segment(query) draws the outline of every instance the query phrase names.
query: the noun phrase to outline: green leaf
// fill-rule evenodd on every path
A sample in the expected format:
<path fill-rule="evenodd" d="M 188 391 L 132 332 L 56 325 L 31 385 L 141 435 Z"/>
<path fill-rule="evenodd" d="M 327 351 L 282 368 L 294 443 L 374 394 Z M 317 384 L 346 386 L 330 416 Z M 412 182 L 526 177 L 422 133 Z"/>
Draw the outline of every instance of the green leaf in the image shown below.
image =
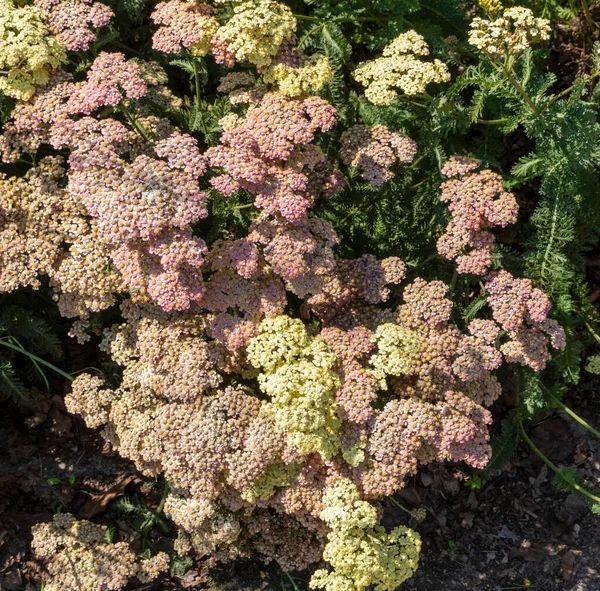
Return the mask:
<path fill-rule="evenodd" d="M 492 440 L 492 456 L 487 466 L 480 474 L 481 478 L 485 480 L 492 476 L 504 466 L 510 459 L 514 453 L 520 440 L 520 432 L 518 423 L 514 417 L 509 417 L 502 422 L 500 434 L 495 436 Z"/>

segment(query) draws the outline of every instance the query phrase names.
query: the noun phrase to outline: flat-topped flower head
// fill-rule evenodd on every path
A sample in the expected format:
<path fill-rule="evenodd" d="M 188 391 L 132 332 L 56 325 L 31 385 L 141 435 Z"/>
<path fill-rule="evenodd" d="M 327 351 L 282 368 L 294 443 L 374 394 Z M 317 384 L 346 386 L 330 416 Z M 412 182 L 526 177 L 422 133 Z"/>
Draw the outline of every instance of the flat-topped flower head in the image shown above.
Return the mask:
<path fill-rule="evenodd" d="M 495 241 L 494 235 L 487 231 L 496 226 L 504 227 L 517 220 L 518 204 L 513 194 L 504 190 L 502 186 L 502 177 L 490 170 L 475 172 L 480 164 L 474 159 L 454 155 L 444 166 L 440 172 L 451 179 L 442 184 L 440 200 L 447 203 L 452 216 L 444 234 L 437 241 L 438 252 L 447 258 L 456 260 L 458 272 L 479 275 L 485 275 L 491 265 L 491 254 Z"/>
<path fill-rule="evenodd" d="M 521 54 L 533 44 L 549 39 L 550 35 L 550 21 L 543 18 L 536 18 L 531 9 L 520 6 L 506 8 L 498 18 L 484 19 L 480 17 L 475 17 L 472 22 L 469 34 L 469 42 L 476 47 L 494 58 L 500 58 L 504 56 L 515 56 Z"/>
<path fill-rule="evenodd" d="M 374 187 L 378 187 L 382 185 L 393 177 L 392 167 L 396 162 L 405 163 L 411 162 L 416 153 L 417 147 L 416 143 L 403 133 L 391 131 L 381 124 L 370 127 L 365 125 L 356 125 L 347 130 L 341 137 L 342 150 L 340 152 L 340 159 L 346 164 L 358 168 L 366 180 Z"/>
<path fill-rule="evenodd" d="M 237 61 L 247 61 L 255 65 L 259 68 L 263 68 L 269 65 L 283 43 L 291 38 L 296 28 L 296 20 L 290 8 L 284 4 L 271 0 L 249 0 L 238 4 L 233 7 L 233 16 L 226 24 L 219 28 L 213 38 L 213 52 L 218 63 L 225 62 L 230 65 Z"/>
<path fill-rule="evenodd" d="M 446 65 L 438 59 L 427 61 L 421 58 L 429 54 L 429 49 L 423 37 L 414 31 L 409 31 L 400 35 L 383 49 L 383 57 L 362 63 L 354 72 L 354 78 L 365 87 L 365 97 L 371 102 L 378 105 L 389 105 L 397 98 L 400 92 L 409 96 L 424 93 L 429 84 L 435 82 L 449 82 L 450 74 Z"/>
<path fill-rule="evenodd" d="M 63 45 L 50 31 L 46 23 L 46 13 L 40 8 L 33 6 L 18 7 L 10 0 L 0 0 L 0 71 L 0 91 L 19 100 L 28 100 L 35 92 L 37 88 L 45 85 L 49 80 L 51 73 L 66 61 L 66 53 Z"/>
<path fill-rule="evenodd" d="M 151 16 L 151 21 L 160 26 L 153 36 L 153 48 L 164 53 L 181 53 L 187 50 L 195 56 L 204 56 L 210 52 L 212 40 L 220 25 L 213 15 L 214 9 L 207 4 L 194 0 L 187 1 L 183 0 L 170 0 L 157 4 Z"/>
<path fill-rule="evenodd" d="M 68 51 L 85 51 L 97 38 L 96 30 L 104 26 L 108 25 L 114 15 L 112 10 L 108 6 L 93 0 L 34 0 L 34 5 L 43 10 L 47 14 L 46 25 L 51 33 L 57 38 Z"/>
<path fill-rule="evenodd" d="M 109 589 L 117 591 L 124 588 L 131 578 L 143 583 L 149 583 L 169 568 L 169 556 L 162 552 L 151 558 L 139 560 L 125 542 L 109 543 L 105 542 L 108 532 L 106 526 L 94 524 L 86 520 L 76 520 L 74 516 L 68 513 L 60 513 L 55 515 L 52 522 L 36 524 L 32 529 L 33 538 L 32 547 L 34 554 L 45 562 L 51 579 L 43 587 L 49 591 L 79 591 L 83 589 Z"/>

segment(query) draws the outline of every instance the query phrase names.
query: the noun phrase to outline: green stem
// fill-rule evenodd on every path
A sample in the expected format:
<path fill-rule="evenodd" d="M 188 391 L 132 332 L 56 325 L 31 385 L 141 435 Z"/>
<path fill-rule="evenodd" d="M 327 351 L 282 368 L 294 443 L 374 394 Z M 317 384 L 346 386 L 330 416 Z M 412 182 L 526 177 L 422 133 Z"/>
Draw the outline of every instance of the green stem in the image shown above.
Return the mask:
<path fill-rule="evenodd" d="M 45 384 L 48 391 L 50 390 L 50 385 L 46 376 L 39 364 L 36 360 L 30 357 L 30 361 L 32 362 Z M 11 341 L 14 345 L 15 344 L 22 349 L 25 350 L 23 346 L 16 338 L 10 336 L 6 338 Z"/>
<path fill-rule="evenodd" d="M 131 53 L 140 57 L 144 57 L 143 53 L 128 46 L 116 40 L 111 42 L 117 47 L 123 50 Z"/>
<path fill-rule="evenodd" d="M 578 415 L 568 407 L 561 401 L 554 396 L 542 383 L 541 385 L 543 390 L 550 398 L 553 402 L 566 412 L 566 413 L 600 439 L 600 432 L 587 423 L 583 418 Z"/>
<path fill-rule="evenodd" d="M 588 321 L 584 319 L 584 323 L 586 327 L 595 340 L 600 343 L 600 337 L 595 331 Z"/>
<path fill-rule="evenodd" d="M 513 75 L 512 73 L 505 65 L 501 65 L 501 69 L 508 80 L 519 93 L 525 102 L 536 116 L 540 116 L 540 111 L 537 106 L 533 102 L 523 87 Z"/>
<path fill-rule="evenodd" d="M 195 83 L 195 101 L 197 109 L 200 110 L 200 83 L 198 67 L 197 60 L 193 58 L 194 75 Z"/>
<path fill-rule="evenodd" d="M 5 347 L 10 348 L 27 356 L 33 361 L 35 361 L 51 369 L 60 375 L 71 381 L 74 380 L 73 376 L 63 371 L 57 367 L 52 364 L 33 354 L 27 351 L 21 347 L 8 342 L 4 339 L 0 339 L 0 345 Z"/>
<path fill-rule="evenodd" d="M 579 492 L 590 499 L 595 502 L 600 503 L 600 497 L 594 495 L 571 479 L 571 478 L 551 462 L 533 443 L 526 433 L 521 420 L 519 418 L 519 426 L 524 439 L 529 445 L 536 455 L 551 469 L 563 479 L 572 487 Z"/>
<path fill-rule="evenodd" d="M 544 107 L 541 112 L 543 113 L 556 101 L 562 98 L 570 93 L 574 89 L 574 84 L 566 89 L 555 95 L 552 98 Z M 590 82 L 592 82 L 600 75 L 600 71 L 596 73 L 591 75 L 590 78 Z"/>
<path fill-rule="evenodd" d="M 164 506 L 166 502 L 168 495 L 171 491 L 171 487 L 168 481 L 165 481 L 165 483 L 161 500 L 158 506 L 157 505 L 156 513 L 159 514 L 163 512 Z"/>
<path fill-rule="evenodd" d="M 595 502 L 600 502 L 600 497 L 598 497 L 579 485 L 560 469 L 536 447 L 527 434 L 523 425 L 522 418 L 517 414 L 517 421 L 523 438 L 538 457 L 553 471 L 558 475 L 574 489 Z M 521 373 L 517 371 L 516 398 L 516 404 L 518 410 L 520 406 L 521 378 Z"/>
<path fill-rule="evenodd" d="M 389 19 L 384 17 L 357 17 L 353 18 L 343 17 L 336 17 L 338 18 L 329 19 L 329 22 L 385 22 L 389 21 Z M 323 21 L 317 17 L 313 17 L 311 16 L 294 14 L 293 16 L 298 20 L 303 20 L 312 22 L 316 22 L 320 23 L 324 25 L 328 21 Z"/>
<path fill-rule="evenodd" d="M 320 18 L 310 16 L 294 14 L 293 16 L 298 20 L 302 20 L 314 22 L 321 22 Z"/>
<path fill-rule="evenodd" d="M 320 23 L 308 31 L 301 39 L 298 44 L 298 48 L 300 48 L 301 49 L 304 44 L 310 36 L 316 32 L 324 27 L 324 23 Z"/>
<path fill-rule="evenodd" d="M 594 29 L 596 26 L 593 18 L 590 12 L 587 0 L 581 0 L 582 2 L 583 11 L 585 16 L 586 21 L 590 29 Z"/>
<path fill-rule="evenodd" d="M 144 140 L 149 141 L 151 140 L 146 130 L 140 125 L 135 117 L 127 108 L 122 101 L 119 106 L 122 113 L 123 113 L 130 124 Z"/>

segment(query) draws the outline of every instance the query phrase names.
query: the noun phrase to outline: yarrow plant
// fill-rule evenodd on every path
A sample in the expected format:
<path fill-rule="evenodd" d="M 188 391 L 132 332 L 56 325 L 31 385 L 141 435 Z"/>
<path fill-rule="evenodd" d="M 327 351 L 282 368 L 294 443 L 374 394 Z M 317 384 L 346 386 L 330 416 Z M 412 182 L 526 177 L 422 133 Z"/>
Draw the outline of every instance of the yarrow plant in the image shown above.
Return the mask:
<path fill-rule="evenodd" d="M 566 257 L 554 250 L 574 234 L 560 200 L 539 206 L 519 189 L 518 174 L 536 175 L 542 156 L 520 162 L 512 176 L 500 171 L 501 128 L 515 133 L 521 124 L 535 141 L 560 142 L 561 133 L 538 136 L 539 126 L 583 116 L 580 109 L 563 116 L 561 96 L 543 97 L 541 80 L 531 90 L 528 48 L 548 37 L 547 23 L 522 6 L 501 10 L 495 2 L 479 3 L 487 16 L 472 19 L 468 50 L 467 39 L 437 40 L 420 34 L 422 13 L 414 2 L 414 29 L 407 30 L 404 3 L 375 3 L 371 11 L 326 2 L 299 15 L 277 0 L 214 1 L 168 0 L 137 8 L 134 16 L 89 0 L 38 0 L 22 8 L 0 0 L 0 59 L 4 61 L 3 92 L 12 97 L 0 137 L 0 293 L 37 289 L 53 298 L 61 315 L 72 322 L 71 336 L 100 350 L 117 371 L 79 373 L 65 399 L 66 406 L 147 477 L 164 477 L 170 486 L 163 508 L 177 527 L 176 552 L 223 560 L 257 554 L 291 571 L 317 565 L 310 587 L 327 591 L 391 591 L 416 572 L 421 544 L 419 534 L 401 523 L 387 529 L 381 525 L 382 500 L 397 493 L 422 466 L 435 462 L 460 462 L 464 469 L 483 471 L 492 457 L 490 406 L 500 399 L 502 375 L 540 381 L 547 371 L 565 376 L 574 333 L 565 290 L 556 295 L 547 274 Z M 123 588 L 131 578 L 146 582 L 167 568 L 164 555 L 140 562 L 124 543 L 105 544 L 102 527 L 62 514 L 35 529 L 33 548 L 50 572 L 49 588 L 71 589 L 79 577 L 90 589 Z M 578 203 L 585 191 L 574 173 L 566 183 L 541 183 L 543 196 L 560 186 Z M 533 224 L 537 238 L 522 243 L 510 233 Z M 551 170 L 576 165 L 561 152 Z M 71 551 L 82 559 L 66 568 Z M 540 235 L 549 241 L 547 252 L 539 248 Z M 545 158 L 557 148 L 543 144 Z M 588 165 L 585 187 L 593 186 Z"/>

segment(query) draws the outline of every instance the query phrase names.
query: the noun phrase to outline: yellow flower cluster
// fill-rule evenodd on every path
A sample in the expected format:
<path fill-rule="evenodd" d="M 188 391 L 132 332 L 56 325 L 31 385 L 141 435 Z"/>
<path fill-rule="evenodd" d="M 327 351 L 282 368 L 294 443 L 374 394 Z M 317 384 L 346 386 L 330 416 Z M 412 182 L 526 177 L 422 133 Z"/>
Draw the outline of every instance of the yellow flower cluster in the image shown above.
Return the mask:
<path fill-rule="evenodd" d="M 420 347 L 418 336 L 415 332 L 393 323 L 386 323 L 379 326 L 371 340 L 377 344 L 378 351 L 369 360 L 372 367 L 372 372 L 378 381 L 379 389 L 387 390 L 386 375 L 399 376 L 408 374 L 411 368 L 414 357 L 419 351 Z"/>
<path fill-rule="evenodd" d="M 263 370 L 258 379 L 261 389 L 270 399 L 266 406 L 267 412 L 271 413 L 278 427 L 287 432 L 288 444 L 303 454 L 318 452 L 325 458 L 332 458 L 339 451 L 340 443 L 337 435 L 340 425 L 334 406 L 334 393 L 340 381 L 332 369 L 337 359 L 322 339 L 310 337 L 302 321 L 283 315 L 262 322 L 259 328 L 260 333 L 250 341 L 247 349 L 249 361 L 256 367 Z"/>
<path fill-rule="evenodd" d="M 587 362 L 585 367 L 586 371 L 591 373 L 600 375 L 600 354 L 588 357 Z"/>
<path fill-rule="evenodd" d="M 0 79 L 0 90 L 9 96 L 22 100 L 30 99 L 37 87 L 42 86 L 48 82 L 51 71 L 66 60 L 66 52 L 61 43 L 47 31 L 44 21 L 45 13 L 37 7 L 29 6 L 17 8 L 11 0 L 0 0 Z"/>
<path fill-rule="evenodd" d="M 277 463 L 269 466 L 264 475 L 259 478 L 253 486 L 243 491 L 240 495 L 243 500 L 252 504 L 256 504 L 258 500 L 266 500 L 273 496 L 277 488 L 289 486 L 299 472 L 299 466 L 292 464 Z"/>
<path fill-rule="evenodd" d="M 446 65 L 438 59 L 431 61 L 426 61 L 420 58 L 429 54 L 429 49 L 423 37 L 414 31 L 409 31 L 400 35 L 383 49 L 383 57 L 360 64 L 354 72 L 355 79 L 365 87 L 365 97 L 374 104 L 381 105 L 389 105 L 398 97 L 398 89 L 408 96 L 424 93 L 428 84 L 435 82 L 449 82 L 450 74 Z"/>
<path fill-rule="evenodd" d="M 550 20 L 535 17 L 530 9 L 523 7 L 517 6 L 506 9 L 499 18 L 491 20 L 483 19 L 479 17 L 473 19 L 469 34 L 469 42 L 482 51 L 494 57 L 501 57 L 520 54 L 534 43 L 548 39 L 550 35 Z"/>
<path fill-rule="evenodd" d="M 322 55 L 318 55 L 299 67 L 293 67 L 283 63 L 279 63 L 268 68 L 263 77 L 265 82 L 277 84 L 280 92 L 290 97 L 297 97 L 309 94 L 314 94 L 327 84 L 333 80 L 333 71 L 326 56 Z"/>
<path fill-rule="evenodd" d="M 499 12 L 504 8 L 500 0 L 478 0 L 479 5 L 486 13 L 491 14 L 495 14 Z"/>
<path fill-rule="evenodd" d="M 284 41 L 289 40 L 295 32 L 296 26 L 296 21 L 290 8 L 273 0 L 249 0 L 233 7 L 233 17 L 217 31 L 213 39 L 213 46 L 223 47 L 224 51 L 239 61 L 248 61 L 260 68 L 268 66 Z"/>
<path fill-rule="evenodd" d="M 310 588 L 328 591 L 361 591 L 372 585 L 376 591 L 393 591 L 404 581 L 412 576 L 418 565 L 421 541 L 418 533 L 404 526 L 397 527 L 388 534 L 384 528 L 378 524 L 379 513 L 373 505 L 361 499 L 358 489 L 349 479 L 341 478 L 328 488 L 323 498 L 325 508 L 319 515 L 331 529 L 327 537 L 328 541 L 322 557 L 331 564 L 334 570 L 320 569 L 314 572 L 310 582 Z"/>

